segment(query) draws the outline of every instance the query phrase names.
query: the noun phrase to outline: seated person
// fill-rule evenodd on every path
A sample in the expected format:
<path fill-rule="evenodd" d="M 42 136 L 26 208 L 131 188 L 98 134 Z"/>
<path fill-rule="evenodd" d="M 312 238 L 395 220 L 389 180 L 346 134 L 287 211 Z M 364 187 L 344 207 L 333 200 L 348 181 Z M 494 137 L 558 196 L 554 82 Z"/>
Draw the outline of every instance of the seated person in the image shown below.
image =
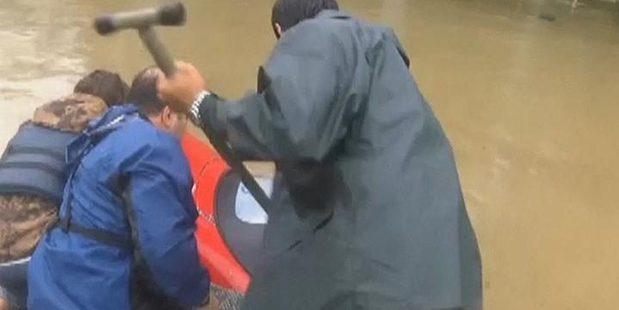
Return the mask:
<path fill-rule="evenodd" d="M 109 106 L 123 102 L 127 87 L 118 74 L 100 70 L 96 70 L 80 80 L 75 87 L 74 93 L 66 97 L 52 101 L 37 108 L 32 119 L 22 124 L 17 133 L 8 144 L 0 161 L 0 310 L 25 308 L 27 289 L 27 269 L 29 258 L 44 232 L 57 221 L 57 212 L 61 200 L 65 179 L 65 150 L 68 143 L 84 130 L 90 121 L 102 115 Z"/>
<path fill-rule="evenodd" d="M 42 238 L 30 262 L 28 307 L 34 309 L 183 309 L 208 304 L 210 284 L 208 272 L 200 265 L 194 235 L 197 212 L 191 196 L 191 177 L 187 161 L 182 152 L 178 137 L 183 134 L 187 121 L 183 114 L 173 112 L 157 98 L 156 87 L 159 70 L 150 68 L 139 73 L 133 81 L 126 100 L 134 104 L 111 108 L 100 120 L 91 124 L 83 134 L 71 143 L 68 149 L 69 175 L 59 213 L 60 223 Z M 148 289 L 169 297 L 158 304 L 140 298 L 141 294 L 134 289 L 145 282 L 150 283 Z M 136 284 L 137 274 L 142 282 Z"/>

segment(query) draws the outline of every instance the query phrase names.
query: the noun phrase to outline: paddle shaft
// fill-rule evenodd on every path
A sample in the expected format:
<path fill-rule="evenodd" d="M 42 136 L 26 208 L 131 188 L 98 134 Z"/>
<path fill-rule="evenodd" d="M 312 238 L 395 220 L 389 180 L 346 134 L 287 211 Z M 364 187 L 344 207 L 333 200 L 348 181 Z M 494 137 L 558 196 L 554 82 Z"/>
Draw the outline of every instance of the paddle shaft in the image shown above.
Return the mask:
<path fill-rule="evenodd" d="M 225 137 L 217 135 L 208 123 L 203 121 L 201 125 L 201 129 L 209 139 L 213 146 L 234 172 L 238 173 L 243 184 L 265 211 L 269 211 L 271 202 L 269 198 L 259 185 L 255 178 L 251 174 L 240 159 L 235 152 L 226 141 Z M 155 31 L 152 27 L 146 27 L 139 30 L 140 37 L 145 46 L 159 67 L 167 77 L 173 75 L 176 70 L 173 60 L 168 51 L 158 38 Z"/>

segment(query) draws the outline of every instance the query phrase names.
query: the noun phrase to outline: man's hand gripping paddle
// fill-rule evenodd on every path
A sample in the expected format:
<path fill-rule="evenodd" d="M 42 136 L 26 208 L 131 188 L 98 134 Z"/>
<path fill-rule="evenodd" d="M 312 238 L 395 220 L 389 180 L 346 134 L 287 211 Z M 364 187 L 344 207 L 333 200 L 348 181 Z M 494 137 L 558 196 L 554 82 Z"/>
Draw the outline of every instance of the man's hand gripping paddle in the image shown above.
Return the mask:
<path fill-rule="evenodd" d="M 172 76 L 176 70 L 173 59 L 165 47 L 158 38 L 153 27 L 157 25 L 168 26 L 179 26 L 184 24 L 186 20 L 186 10 L 181 2 L 173 4 L 133 11 L 122 12 L 96 17 L 94 25 L 99 34 L 104 35 L 110 34 L 123 29 L 132 29 L 137 30 L 144 45 L 152 56 L 158 66 L 167 77 Z M 270 207 L 270 199 L 265 193 L 226 141 L 224 137 L 218 136 L 208 123 L 202 122 L 201 128 L 209 139 L 216 150 L 234 171 L 239 174 L 244 185 L 267 213 Z"/>

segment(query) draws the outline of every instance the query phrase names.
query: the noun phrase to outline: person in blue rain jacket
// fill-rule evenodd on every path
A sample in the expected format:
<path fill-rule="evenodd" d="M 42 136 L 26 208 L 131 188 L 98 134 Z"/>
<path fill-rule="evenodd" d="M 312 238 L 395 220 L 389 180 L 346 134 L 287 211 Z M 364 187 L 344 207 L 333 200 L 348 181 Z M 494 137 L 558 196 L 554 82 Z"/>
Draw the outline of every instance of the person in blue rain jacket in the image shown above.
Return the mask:
<path fill-rule="evenodd" d="M 152 280 L 152 284 L 172 301 L 167 305 L 158 305 L 167 309 L 183 309 L 207 304 L 209 300 L 210 279 L 207 270 L 200 265 L 194 235 L 197 212 L 191 196 L 192 181 L 188 164 L 181 148 L 178 136 L 182 134 L 186 125 L 186 118 L 183 114 L 173 112 L 157 98 L 156 89 L 157 69 L 147 69 L 137 75 L 126 99 L 133 104 L 113 108 L 97 121 L 92 123 L 85 132 L 69 145 L 67 152 L 70 174 L 65 188 L 59 223 L 42 239 L 33 256 L 30 266 L 28 308 L 33 309 L 113 309 L 117 310 L 141 308 L 135 297 L 136 287 L 134 279 L 137 273 Z"/>

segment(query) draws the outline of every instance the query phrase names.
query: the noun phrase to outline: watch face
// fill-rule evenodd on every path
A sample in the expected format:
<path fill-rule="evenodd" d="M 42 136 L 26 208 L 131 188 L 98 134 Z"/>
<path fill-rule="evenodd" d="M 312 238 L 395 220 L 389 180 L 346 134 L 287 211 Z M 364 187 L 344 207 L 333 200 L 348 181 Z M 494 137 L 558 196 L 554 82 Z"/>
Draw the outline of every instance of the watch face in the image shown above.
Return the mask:
<path fill-rule="evenodd" d="M 189 117 L 193 124 L 194 123 L 195 125 L 199 125 L 199 120 L 200 116 L 199 111 L 199 107 L 201 102 L 200 98 L 204 98 L 201 96 L 199 96 L 192 104 L 189 111 Z"/>
<path fill-rule="evenodd" d="M 200 124 L 200 118 L 199 113 L 194 113 L 193 108 L 191 112 L 189 115 L 190 119 L 194 124 L 199 126 Z"/>

